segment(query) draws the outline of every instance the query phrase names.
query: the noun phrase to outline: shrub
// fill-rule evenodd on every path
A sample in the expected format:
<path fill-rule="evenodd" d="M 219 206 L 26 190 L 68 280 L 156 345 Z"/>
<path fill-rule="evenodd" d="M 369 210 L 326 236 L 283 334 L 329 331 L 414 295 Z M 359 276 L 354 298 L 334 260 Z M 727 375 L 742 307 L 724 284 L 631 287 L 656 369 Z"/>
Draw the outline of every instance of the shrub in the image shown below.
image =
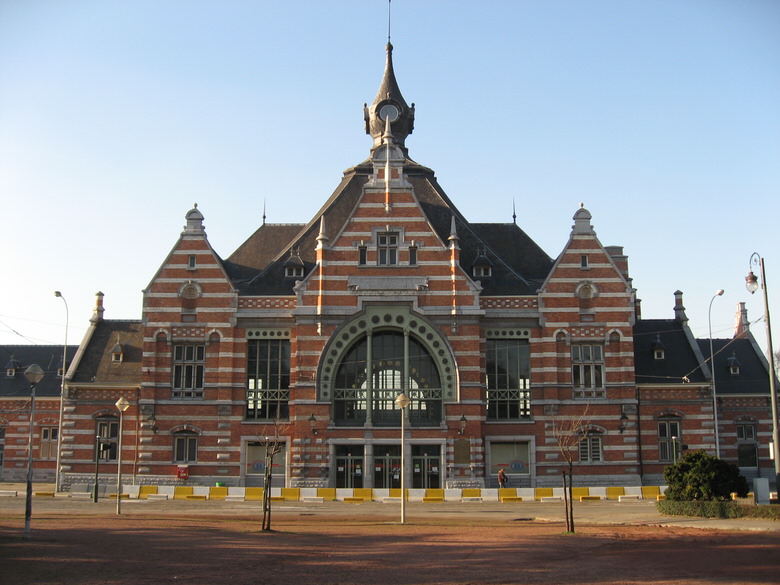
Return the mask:
<path fill-rule="evenodd" d="M 726 501 L 731 499 L 731 493 L 736 492 L 739 497 L 745 497 L 748 492 L 748 484 L 746 479 L 740 475 L 738 467 L 699 450 L 686 452 L 678 462 L 667 467 L 663 473 L 668 486 L 666 493 L 667 500 L 677 501 L 704 500 L 717 500 Z"/>

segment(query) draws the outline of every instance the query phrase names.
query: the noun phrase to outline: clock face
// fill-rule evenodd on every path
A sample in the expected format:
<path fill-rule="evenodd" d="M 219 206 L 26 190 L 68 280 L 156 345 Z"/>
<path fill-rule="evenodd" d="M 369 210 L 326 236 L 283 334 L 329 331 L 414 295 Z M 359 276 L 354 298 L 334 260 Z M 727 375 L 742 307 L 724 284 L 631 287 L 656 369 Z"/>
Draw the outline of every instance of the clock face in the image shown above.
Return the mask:
<path fill-rule="evenodd" d="M 396 121 L 399 115 L 399 111 L 397 107 L 391 104 L 385 104 L 380 108 L 379 112 L 379 116 L 381 120 L 385 121 L 389 119 L 390 123 Z"/>

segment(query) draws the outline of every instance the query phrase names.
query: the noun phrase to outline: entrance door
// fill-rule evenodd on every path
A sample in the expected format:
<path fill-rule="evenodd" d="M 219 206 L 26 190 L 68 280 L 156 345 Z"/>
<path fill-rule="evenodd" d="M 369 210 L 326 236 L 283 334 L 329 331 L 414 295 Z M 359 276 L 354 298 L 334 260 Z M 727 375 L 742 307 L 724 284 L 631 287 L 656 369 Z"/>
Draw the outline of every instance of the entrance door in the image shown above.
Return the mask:
<path fill-rule="evenodd" d="M 385 489 L 397 489 L 401 487 L 401 454 L 399 445 L 376 445 L 374 448 L 374 488 Z"/>
<path fill-rule="evenodd" d="M 431 488 L 436 489 L 441 487 L 440 472 L 440 447 L 437 445 L 412 445 L 412 464 L 413 488 L 418 489 L 427 489 Z"/>
<path fill-rule="evenodd" d="M 246 487 L 262 487 L 264 480 L 265 464 L 266 444 L 263 442 L 247 442 L 246 470 Z M 286 484 L 286 445 L 282 442 L 281 449 L 273 458 L 271 483 L 272 487 L 284 487 Z"/>
<path fill-rule="evenodd" d="M 340 445 L 336 447 L 336 488 L 362 488 L 365 468 L 363 450 L 363 446 L 352 446 Z"/>

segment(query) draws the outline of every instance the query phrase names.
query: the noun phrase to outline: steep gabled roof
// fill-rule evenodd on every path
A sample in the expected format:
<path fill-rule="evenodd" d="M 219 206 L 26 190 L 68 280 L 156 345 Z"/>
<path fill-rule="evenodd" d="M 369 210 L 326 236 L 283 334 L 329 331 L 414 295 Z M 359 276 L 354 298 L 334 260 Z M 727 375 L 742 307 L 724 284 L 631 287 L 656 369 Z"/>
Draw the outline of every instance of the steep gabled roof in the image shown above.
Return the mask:
<path fill-rule="evenodd" d="M 135 385 L 141 384 L 141 363 L 143 343 L 143 325 L 141 321 L 131 320 L 101 320 L 93 324 L 94 329 L 83 352 L 74 372 L 69 372 L 71 384 L 87 383 Z M 117 342 L 121 345 L 123 353 L 122 362 L 113 361 L 112 351 Z"/>
<path fill-rule="evenodd" d="M 699 349 L 681 321 L 676 319 L 641 319 L 634 326 L 634 353 L 636 377 L 636 384 L 651 384 L 656 385 L 689 383 L 706 384 L 709 378 L 709 370 Z M 655 359 L 654 350 L 659 340 L 663 345 L 665 359 Z"/>
<path fill-rule="evenodd" d="M 731 339 L 713 339 L 712 344 L 716 391 L 717 395 L 769 394 L 769 375 L 762 355 L 756 353 L 755 345 L 748 338 L 733 338 Z M 708 359 L 710 354 L 709 339 L 696 339 L 701 351 Z M 729 361 L 735 357 L 739 365 L 739 373 L 731 374 Z"/>
<path fill-rule="evenodd" d="M 32 364 L 38 364 L 44 371 L 44 377 L 38 384 L 36 388 L 36 397 L 50 397 L 59 396 L 61 388 L 62 379 L 59 371 L 62 365 L 63 351 L 63 345 L 2 345 L 0 349 L 0 365 L 4 367 L 0 373 L 0 397 L 8 398 L 30 396 L 30 385 L 24 375 L 25 369 Z M 69 345 L 67 349 L 67 360 L 70 365 L 78 347 Z M 13 370 L 13 376 L 8 376 L 8 369 Z"/>

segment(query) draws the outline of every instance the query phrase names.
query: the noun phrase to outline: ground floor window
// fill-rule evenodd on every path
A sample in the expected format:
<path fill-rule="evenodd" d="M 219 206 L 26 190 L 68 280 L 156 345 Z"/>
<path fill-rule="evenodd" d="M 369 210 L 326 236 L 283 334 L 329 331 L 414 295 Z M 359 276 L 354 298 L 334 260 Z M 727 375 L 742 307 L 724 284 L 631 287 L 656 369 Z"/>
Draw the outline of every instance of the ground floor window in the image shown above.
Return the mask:
<path fill-rule="evenodd" d="M 96 420 L 95 451 L 95 458 L 104 461 L 117 461 L 118 419 L 114 417 L 103 417 Z"/>
<path fill-rule="evenodd" d="M 594 463 L 603 461 L 603 450 L 602 437 L 597 434 L 590 434 L 579 441 L 579 458 L 580 462 Z"/>
<path fill-rule="evenodd" d="M 511 486 L 511 475 L 530 475 L 530 449 L 528 441 L 507 441 L 505 442 L 494 442 L 490 443 L 490 465 L 489 472 L 491 477 L 496 477 L 500 469 L 504 469 L 504 471 L 510 478 L 510 488 Z"/>
<path fill-rule="evenodd" d="M 176 463 L 192 463 L 197 461 L 198 439 L 197 434 L 191 431 L 181 431 L 174 434 L 174 457 L 173 461 Z"/>
<path fill-rule="evenodd" d="M 658 425 L 659 457 L 659 461 L 664 462 L 676 462 L 680 454 L 680 447 L 682 438 L 681 433 L 681 423 L 679 419 L 667 419 L 665 420 L 659 420 Z"/>
<path fill-rule="evenodd" d="M 58 427 L 54 426 L 45 426 L 40 428 L 40 459 L 56 459 L 57 454 L 58 432 Z"/>
<path fill-rule="evenodd" d="M 266 469 L 267 442 L 263 441 L 251 441 L 247 443 L 246 452 L 246 461 L 245 465 L 246 485 L 251 487 L 258 486 L 263 486 L 263 480 Z M 285 442 L 280 442 L 278 452 L 274 455 L 271 463 L 272 467 L 272 486 L 277 487 L 283 487 L 286 483 L 286 470 L 287 450 Z"/>

